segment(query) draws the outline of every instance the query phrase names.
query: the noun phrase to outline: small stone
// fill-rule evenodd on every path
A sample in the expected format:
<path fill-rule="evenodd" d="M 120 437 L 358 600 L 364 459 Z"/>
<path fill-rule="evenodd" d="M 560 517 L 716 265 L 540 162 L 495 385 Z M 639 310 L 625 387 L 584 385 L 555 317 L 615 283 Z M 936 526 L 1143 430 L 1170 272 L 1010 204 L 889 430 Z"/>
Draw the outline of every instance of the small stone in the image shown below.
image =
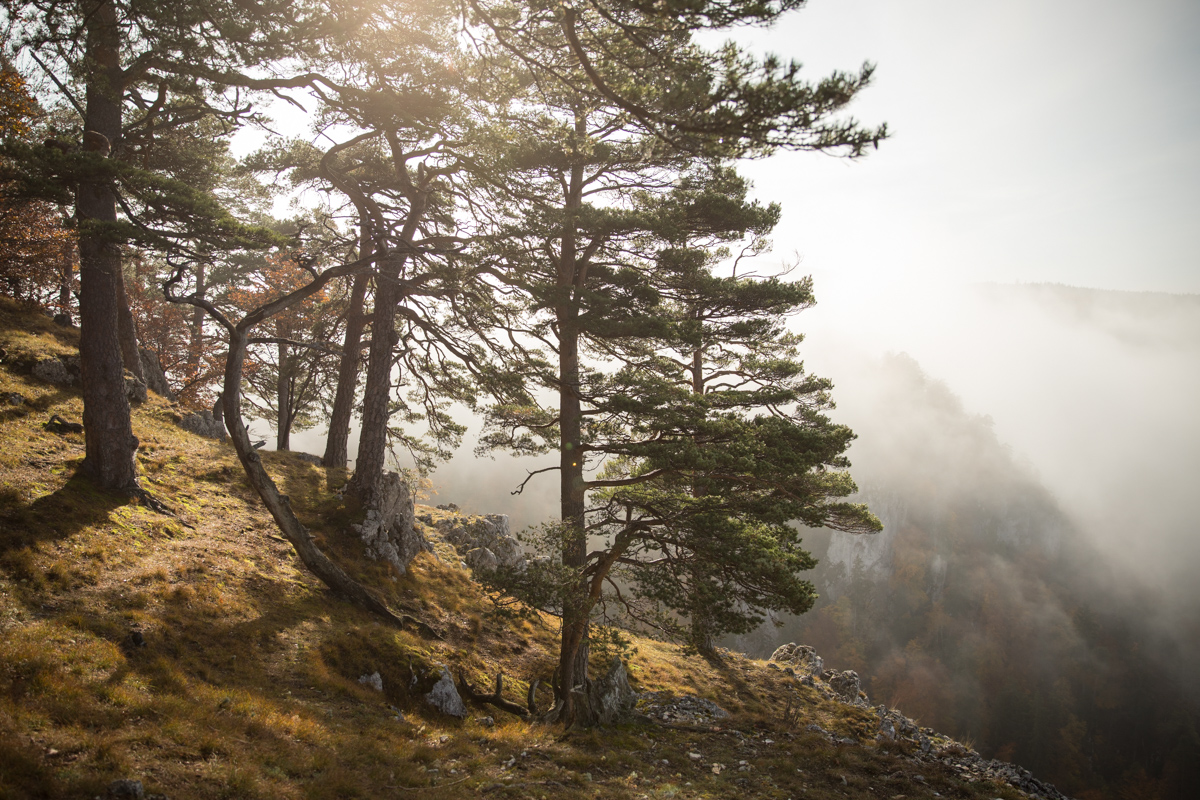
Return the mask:
<path fill-rule="evenodd" d="M 359 684 L 365 685 L 379 692 L 383 692 L 383 684 L 381 674 L 377 671 L 369 675 L 365 674 L 358 679 Z"/>

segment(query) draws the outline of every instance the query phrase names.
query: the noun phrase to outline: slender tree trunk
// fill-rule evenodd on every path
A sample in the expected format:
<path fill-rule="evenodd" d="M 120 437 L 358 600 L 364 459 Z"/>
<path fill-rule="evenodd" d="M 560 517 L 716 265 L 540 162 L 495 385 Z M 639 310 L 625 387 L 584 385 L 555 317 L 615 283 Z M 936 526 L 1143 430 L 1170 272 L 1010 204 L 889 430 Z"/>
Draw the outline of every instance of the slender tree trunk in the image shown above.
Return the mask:
<path fill-rule="evenodd" d="M 117 221 L 115 192 L 109 184 L 99 181 L 80 184 L 75 210 L 80 224 L 80 277 L 81 373 L 84 404 L 85 458 L 82 469 L 104 488 L 130 490 L 138 487 L 134 454 L 138 443 L 132 432 L 129 404 L 126 398 L 121 343 L 118 335 L 120 315 L 118 290 L 121 279 L 121 251 L 95 226 L 112 225 Z M 112 0 L 101 0 L 88 18 L 86 39 L 87 63 L 93 66 L 87 81 L 84 150 L 106 157 L 120 138 L 122 90 L 119 60 L 119 32 Z"/>
<path fill-rule="evenodd" d="M 145 384 L 146 380 L 140 357 L 136 326 L 129 304 L 124 279 L 123 270 L 119 270 L 116 281 L 118 322 L 118 332 L 124 368 Z"/>
<path fill-rule="evenodd" d="M 184 375 L 185 385 L 196 381 L 199 375 L 201 359 L 204 345 L 203 338 L 205 314 L 203 308 L 195 305 L 192 310 L 192 316 L 189 333 L 190 337 L 185 365 Z M 200 263 L 195 267 L 196 285 L 195 294 L 200 298 L 204 298 L 207 287 L 205 283 L 206 273 L 204 264 Z"/>
<path fill-rule="evenodd" d="M 372 319 L 369 359 L 362 409 L 362 425 L 354 473 L 349 490 L 366 505 L 370 505 L 374 499 L 385 462 L 393 350 L 398 341 L 395 330 L 396 307 L 403 298 L 398 279 L 408 256 L 405 252 L 393 252 L 384 258 L 377 271 L 375 302 Z M 410 243 L 426 207 L 427 195 L 422 191 L 413 200 L 401 236 L 401 243 Z"/>
<path fill-rule="evenodd" d="M 351 290 L 350 305 L 347 317 L 347 324 L 338 374 L 338 381 L 330 421 L 323 463 L 326 467 L 345 468 L 348 460 L 348 438 L 359 366 L 359 350 L 365 323 L 364 303 L 368 277 L 365 272 L 354 276 Z"/>
<path fill-rule="evenodd" d="M 702 579 L 700 570 L 690 570 L 693 589 L 693 601 L 689 610 L 690 622 L 690 641 L 700 654 L 710 657 L 716 656 L 716 644 L 703 601 L 703 593 L 696 592 Z M 691 368 L 693 394 L 703 395 L 705 391 L 705 382 L 703 366 L 703 342 L 693 351 Z M 703 490 L 694 480 L 691 489 L 692 495 L 697 498 Z"/>
<path fill-rule="evenodd" d="M 578 263 L 577 216 L 582 205 L 583 165 L 574 165 L 571 169 L 566 198 L 558 281 L 560 292 L 556 313 L 559 329 L 560 510 L 563 533 L 561 557 L 563 565 L 581 570 L 586 565 L 587 543 L 585 527 L 586 489 L 582 443 L 582 402 L 580 388 L 578 297 L 586 281 L 586 265 Z M 588 619 L 592 605 L 587 600 L 587 582 L 581 578 L 578 585 L 569 589 L 563 599 L 563 626 L 559 666 L 563 704 L 558 719 L 568 726 L 576 721 L 571 689 L 588 681 Z M 586 115 L 577 110 L 575 129 L 581 141 L 586 136 Z"/>
<path fill-rule="evenodd" d="M 278 365 L 276 389 L 277 393 L 277 450 L 285 451 L 290 449 L 290 430 L 292 422 L 291 409 L 292 402 L 291 393 L 291 369 L 288 346 L 283 344 L 277 344 Z"/>

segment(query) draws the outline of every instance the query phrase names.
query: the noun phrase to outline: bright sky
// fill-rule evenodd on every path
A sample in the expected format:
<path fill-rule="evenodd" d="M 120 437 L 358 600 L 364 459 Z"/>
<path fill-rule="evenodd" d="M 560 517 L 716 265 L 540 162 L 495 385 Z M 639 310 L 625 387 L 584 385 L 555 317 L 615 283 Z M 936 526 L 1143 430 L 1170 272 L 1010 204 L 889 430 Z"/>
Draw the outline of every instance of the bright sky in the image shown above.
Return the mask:
<path fill-rule="evenodd" d="M 1001 3 L 946 0 L 814 0 L 770 31 L 738 31 L 739 42 L 802 62 L 813 79 L 834 69 L 854 70 L 867 59 L 877 65 L 876 81 L 853 106 L 854 116 L 869 124 L 886 121 L 894 134 L 878 151 L 856 164 L 810 154 L 784 154 L 746 167 L 762 199 L 782 202 L 785 212 L 775 240 L 780 256 L 799 251 L 820 292 L 889 293 L 898 285 L 920 282 L 1056 282 L 1107 289 L 1200 292 L 1200 8 L 1195 0 L 1090 0 L 1010 0 Z"/>

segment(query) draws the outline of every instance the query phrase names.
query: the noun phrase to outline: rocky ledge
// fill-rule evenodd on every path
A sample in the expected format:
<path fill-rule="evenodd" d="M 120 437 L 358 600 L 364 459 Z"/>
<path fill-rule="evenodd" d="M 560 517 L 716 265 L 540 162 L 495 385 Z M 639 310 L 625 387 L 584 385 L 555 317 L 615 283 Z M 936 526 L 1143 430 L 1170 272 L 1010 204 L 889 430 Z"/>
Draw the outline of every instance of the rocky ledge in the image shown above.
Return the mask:
<path fill-rule="evenodd" d="M 913 760 L 919 763 L 939 762 L 951 768 L 969 782 L 997 782 L 1007 784 L 1034 798 L 1046 800 L 1070 800 L 1051 784 L 1037 779 L 1025 768 L 1006 762 L 985 759 L 975 750 L 927 727 L 922 727 L 899 711 L 881 704 L 873 707 L 880 724 L 875 738 L 907 741 L 917 746 Z M 814 687 L 828 699 L 865 709 L 871 707 L 867 695 L 861 689 L 859 676 L 853 671 L 840 671 L 823 669 L 823 660 L 812 647 L 789 643 L 777 648 L 768 662 L 768 667 L 786 672 L 803 685 Z M 808 725 L 807 730 L 824 735 L 832 742 L 847 744 L 859 744 L 855 739 L 840 738 L 816 725 Z"/>

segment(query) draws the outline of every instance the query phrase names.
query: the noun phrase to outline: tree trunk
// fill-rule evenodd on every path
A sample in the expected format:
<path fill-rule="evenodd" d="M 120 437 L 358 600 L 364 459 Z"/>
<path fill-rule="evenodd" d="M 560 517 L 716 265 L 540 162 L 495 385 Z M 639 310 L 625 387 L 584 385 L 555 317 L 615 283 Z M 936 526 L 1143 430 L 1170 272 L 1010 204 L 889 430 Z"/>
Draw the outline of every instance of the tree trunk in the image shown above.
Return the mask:
<path fill-rule="evenodd" d="M 586 282 L 587 265 L 578 262 L 577 217 L 582 204 L 583 164 L 574 164 L 571 169 L 565 200 L 565 215 L 558 271 L 559 296 L 556 308 L 559 336 L 560 511 L 563 530 L 561 557 L 563 565 L 581 570 L 587 563 L 587 541 L 585 527 L 586 490 L 582 445 L 582 402 L 580 387 L 578 296 Z M 576 722 L 572 688 L 588 681 L 588 619 L 592 604 L 588 602 L 586 581 L 581 577 L 578 584 L 567 591 L 563 599 L 563 626 L 559 665 L 562 707 L 558 719 L 567 726 Z M 576 110 L 575 131 L 580 140 L 586 139 L 586 111 Z"/>
<path fill-rule="evenodd" d="M 120 319 L 118 290 L 121 279 L 121 251 L 97 226 L 111 226 L 117 222 L 114 188 L 102 181 L 82 183 L 77 194 L 76 211 L 80 227 L 80 352 L 85 434 L 85 458 L 82 469 L 103 488 L 129 490 L 138 488 L 134 455 L 138 443 L 132 432 L 130 411 L 125 392 L 122 350 L 118 334 Z M 93 68 L 87 78 L 84 150 L 106 157 L 120 138 L 122 89 L 119 56 L 120 42 L 115 10 L 111 0 L 102 0 L 88 18 L 86 39 L 87 61 Z"/>
<path fill-rule="evenodd" d="M 292 403 L 289 349 L 286 344 L 277 344 L 278 364 L 276 387 L 277 395 L 277 440 L 276 449 L 282 451 L 290 450 L 291 407 Z"/>
<path fill-rule="evenodd" d="M 354 474 L 348 490 L 368 507 L 375 498 L 376 490 L 385 463 L 393 349 L 398 341 L 395 330 L 395 315 L 397 304 L 403 299 L 398 280 L 408 256 L 406 252 L 393 252 L 385 257 L 377 270 L 375 301 L 372 319 L 369 359 L 362 409 L 362 425 Z M 426 207 L 428 196 L 422 191 L 413 199 L 401 236 L 402 245 L 410 243 Z"/>
<path fill-rule="evenodd" d="M 200 364 L 204 346 L 203 337 L 205 313 L 201 306 L 193 306 L 190 327 L 190 338 L 185 365 L 184 376 L 185 385 L 190 385 L 197 380 L 200 370 Z M 204 264 L 200 263 L 195 267 L 196 285 L 195 294 L 200 298 L 204 298 L 207 287 L 205 283 L 206 273 Z"/>
<path fill-rule="evenodd" d="M 312 537 L 291 510 L 289 497 L 281 494 L 262 464 L 260 455 L 253 447 L 241 418 L 240 407 L 240 387 L 246 347 L 246 332 L 234 328 L 230 333 L 230 345 L 222 394 L 223 411 L 227 430 L 250 483 L 260 497 L 283 534 L 291 544 L 306 567 L 324 583 L 343 597 L 399 626 L 407 622 L 424 625 L 411 618 L 397 616 L 382 602 L 330 560 L 315 544 Z"/>
<path fill-rule="evenodd" d="M 330 419 L 327 440 L 323 461 L 325 467 L 345 468 L 348 460 L 348 436 L 354 401 L 359 364 L 359 350 L 366 317 L 363 308 L 368 277 L 364 272 L 355 276 L 352 284 L 347 323 L 338 375 L 338 381 Z"/>
<path fill-rule="evenodd" d="M 129 304 L 125 284 L 123 270 L 119 269 L 116 280 L 118 323 L 118 332 L 124 368 L 145 384 L 146 380 L 141 361 L 136 326 Z"/>

